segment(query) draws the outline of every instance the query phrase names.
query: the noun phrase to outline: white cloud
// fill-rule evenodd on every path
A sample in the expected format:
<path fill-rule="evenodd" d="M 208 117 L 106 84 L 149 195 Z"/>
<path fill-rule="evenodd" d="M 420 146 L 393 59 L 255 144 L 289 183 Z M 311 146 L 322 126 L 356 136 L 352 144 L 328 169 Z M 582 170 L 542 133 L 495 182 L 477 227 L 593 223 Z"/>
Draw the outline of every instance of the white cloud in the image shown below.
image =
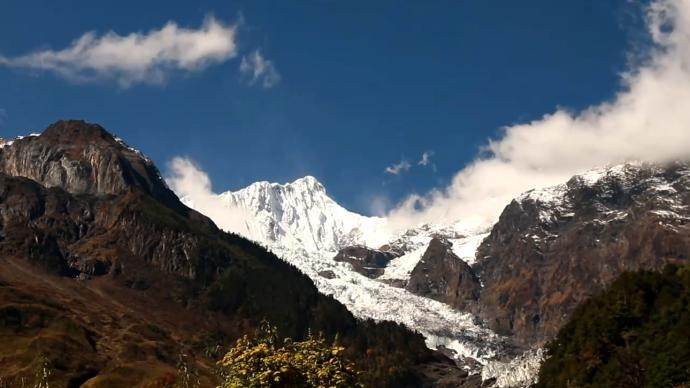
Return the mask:
<path fill-rule="evenodd" d="M 476 160 L 458 172 L 449 186 L 421 195 L 412 195 L 389 214 L 392 221 L 404 225 L 426 222 L 452 221 L 472 217 L 480 217 L 494 222 L 508 201 L 525 190 L 561 183 L 574 174 L 593 167 L 624 162 L 632 159 L 658 162 L 690 158 L 690 0 L 655 0 L 647 9 L 646 19 L 649 34 L 654 43 L 645 62 L 636 64 L 621 76 L 621 90 L 611 101 L 600 103 L 580 112 L 570 112 L 560 109 L 532 122 L 506 127 L 501 138 L 489 141 L 486 147 L 489 155 Z"/>
<path fill-rule="evenodd" d="M 259 84 L 265 88 L 270 88 L 274 86 L 279 82 L 281 78 L 272 61 L 267 60 L 258 49 L 247 55 L 243 56 L 239 69 L 241 74 L 248 79 L 249 84 Z"/>
<path fill-rule="evenodd" d="M 432 151 L 424 151 L 421 158 L 417 164 L 423 166 L 433 165 L 432 161 L 431 163 L 431 158 L 434 154 L 434 152 Z"/>
<path fill-rule="evenodd" d="M 385 168 L 384 172 L 395 175 L 398 175 L 409 170 L 411 166 L 409 162 L 405 160 L 401 160 L 400 162 L 393 165 Z"/>
<path fill-rule="evenodd" d="M 170 188 L 186 203 L 198 211 L 210 217 L 221 229 L 247 236 L 251 236 L 247 227 L 247 220 L 251 220 L 251 214 L 241 207 L 233 207 L 221 200 L 212 190 L 211 182 L 207 174 L 188 158 L 182 157 L 177 157 L 168 163 L 168 174 L 165 179 Z"/>
<path fill-rule="evenodd" d="M 236 38 L 236 28 L 230 25 L 226 25 L 209 15 L 199 29 L 180 28 L 175 22 L 169 22 L 160 29 L 145 33 L 139 32 L 122 36 L 112 31 L 100 36 L 94 32 L 88 32 L 72 42 L 70 46 L 60 50 L 43 50 L 16 57 L 0 57 L 0 64 L 14 67 L 53 72 L 72 81 L 114 80 L 124 88 L 136 83 L 163 83 L 172 71 L 198 71 L 212 64 L 221 63 L 237 55 Z"/>

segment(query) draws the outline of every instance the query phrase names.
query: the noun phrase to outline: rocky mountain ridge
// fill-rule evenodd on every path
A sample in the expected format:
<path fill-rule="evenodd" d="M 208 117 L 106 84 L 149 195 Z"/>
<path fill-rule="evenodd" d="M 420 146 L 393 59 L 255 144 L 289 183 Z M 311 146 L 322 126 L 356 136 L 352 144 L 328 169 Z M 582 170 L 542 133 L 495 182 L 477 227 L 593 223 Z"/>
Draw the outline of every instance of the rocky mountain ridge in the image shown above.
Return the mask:
<path fill-rule="evenodd" d="M 0 148 L 0 171 L 11 176 L 22 176 L 33 180 L 47 187 L 60 187 L 73 194 L 114 195 L 128 191 L 135 186 L 168 206 L 183 210 L 174 193 L 168 188 L 154 164 L 139 152 L 127 146 L 121 139 L 117 139 L 99 125 L 76 121 L 60 121 L 48 127 L 41 135 L 26 136 L 16 139 L 7 146 Z"/>
<path fill-rule="evenodd" d="M 414 268 L 406 285 L 406 289 L 415 294 L 438 300 L 460 310 L 466 310 L 469 304 L 478 299 L 481 289 L 481 284 L 477 276 L 469 265 L 453 253 L 452 246 L 448 241 L 434 238 L 429 244 L 424 254 Z"/>
<path fill-rule="evenodd" d="M 341 304 L 319 293 L 310 279 L 263 248 L 243 238 L 220 231 L 211 220 L 183 205 L 165 184 L 151 162 L 100 127 L 80 121 L 62 121 L 50 126 L 43 134 L 15 140 L 0 149 L 0 314 L 0 374 L 8 385 L 31 377 L 34 360 L 45 359 L 52 369 L 51 386 L 91 386 L 124 387 L 168 384 L 176 378 L 180 353 L 198 372 L 203 386 L 214 386 L 212 349 L 223 348 L 267 319 L 285 336 L 302 339 L 311 329 L 332 338 L 337 334 L 351 357 L 357 359 L 366 379 L 387 385 L 430 384 L 444 375 L 458 385 L 468 381 L 469 376 L 444 357 L 425 348 L 423 338 L 396 324 L 357 320 Z"/>
<path fill-rule="evenodd" d="M 537 345 L 552 337 L 577 305 L 612 282 L 621 272 L 645 269 L 659 269 L 671 262 L 686 262 L 690 256 L 690 167 L 686 162 L 659 165 L 636 162 L 593 170 L 573 177 L 567 183 L 544 189 L 530 191 L 513 200 L 505 209 L 494 227 L 477 251 L 478 261 L 473 267 L 484 284 L 475 311 L 497 331 L 527 345 Z"/>

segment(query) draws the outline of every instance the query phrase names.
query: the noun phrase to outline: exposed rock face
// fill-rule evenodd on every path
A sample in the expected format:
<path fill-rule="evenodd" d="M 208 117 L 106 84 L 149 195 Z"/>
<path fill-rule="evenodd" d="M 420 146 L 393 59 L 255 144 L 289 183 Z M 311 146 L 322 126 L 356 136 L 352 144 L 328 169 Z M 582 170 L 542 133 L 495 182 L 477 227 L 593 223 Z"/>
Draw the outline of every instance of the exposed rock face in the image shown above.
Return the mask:
<path fill-rule="evenodd" d="M 658 165 L 628 164 L 606 170 L 594 171 L 574 177 L 565 184 L 547 189 L 527 192 L 506 207 L 490 235 L 479 248 L 475 267 L 484 285 L 476 311 L 499 333 L 513 336 L 519 343 L 526 345 L 540 344 L 554 335 L 578 304 L 610 283 L 622 272 L 643 269 L 659 269 L 669 262 L 686 262 L 690 256 L 690 167 L 686 164 Z"/>
<path fill-rule="evenodd" d="M 142 193 L 133 191 L 120 196 L 97 197 L 80 195 L 75 196 L 57 187 L 47 189 L 32 180 L 19 177 L 10 177 L 0 172 L 0 230 L 2 234 L 0 246 L 4 252 L 14 255 L 34 257 L 55 273 L 71 276 L 88 275 L 104 275 L 114 271 L 119 274 L 131 272 L 124 263 L 137 259 L 152 265 L 164 272 L 199 280 L 203 277 L 210 277 L 215 269 L 205 268 L 210 265 L 214 267 L 231 264 L 231 260 L 222 256 L 222 252 L 202 252 L 206 243 L 201 237 L 189 231 L 180 230 L 151 220 L 148 211 L 157 212 L 156 216 L 163 217 L 174 211 L 155 204 Z M 209 221 L 200 225 L 210 231 L 215 229 Z"/>
<path fill-rule="evenodd" d="M 327 279 L 332 279 L 336 278 L 336 274 L 333 271 L 329 270 L 324 270 L 326 271 L 320 271 L 319 270 L 318 275 L 323 277 Z"/>
<path fill-rule="evenodd" d="M 167 187 L 154 164 L 137 151 L 129 147 L 122 141 L 114 137 L 99 125 L 73 120 L 55 122 L 40 135 L 24 137 L 13 141 L 11 145 L 0 148 L 0 171 L 11 176 L 20 176 L 32 179 L 46 187 L 60 187 L 70 193 L 99 195 L 110 194 L 120 194 L 136 187 L 169 206 L 181 208 L 175 195 Z"/>
<path fill-rule="evenodd" d="M 424 254 L 412 272 L 406 287 L 407 290 L 416 294 L 438 300 L 459 309 L 464 309 L 479 297 L 480 283 L 470 266 L 453 253 L 451 244 L 447 241 L 433 238 Z"/>
<path fill-rule="evenodd" d="M 392 259 L 396 257 L 394 253 L 373 249 L 363 246 L 350 246 L 340 250 L 334 258 L 335 261 L 338 261 L 350 263 L 355 271 L 371 278 L 376 278 L 382 275 L 385 267 Z"/>

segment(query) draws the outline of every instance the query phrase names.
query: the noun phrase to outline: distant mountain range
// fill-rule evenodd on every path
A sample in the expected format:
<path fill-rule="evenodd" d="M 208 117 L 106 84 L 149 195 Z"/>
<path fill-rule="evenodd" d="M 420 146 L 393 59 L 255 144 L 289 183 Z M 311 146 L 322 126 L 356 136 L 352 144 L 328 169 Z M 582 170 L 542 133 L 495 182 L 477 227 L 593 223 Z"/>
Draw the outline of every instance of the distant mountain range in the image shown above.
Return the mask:
<path fill-rule="evenodd" d="M 219 194 L 231 211 L 241 208 L 249 213 L 246 236 L 269 248 L 312 278 L 321 292 L 332 295 L 357 316 L 400 322 L 422 333 L 430 347 L 440 349 L 462 361 L 470 359 L 482 364 L 485 379 L 496 377 L 506 384 L 520 384 L 532 378 L 538 366 L 533 360 L 541 356 L 538 349 L 557 333 L 577 305 L 602 289 L 624 271 L 661 268 L 667 263 L 687 261 L 690 254 L 690 167 L 684 163 L 661 165 L 633 162 L 584 172 L 557 186 L 527 192 L 510 202 L 494 225 L 475 225 L 458 222 L 446 225 L 423 225 L 393 234 L 385 218 L 360 216 L 343 208 L 327 196 L 324 186 L 310 176 L 285 184 L 257 182 L 242 190 Z"/>
<path fill-rule="evenodd" d="M 196 211 L 195 197 L 177 199 L 151 160 L 101 127 L 81 121 L 59 121 L 42 133 L 0 142 L 0 342 L 0 384 L 12 384 L 30 380 L 38 358 L 51 365 L 55 386 L 156 386 L 174 380 L 181 357 L 197 370 L 203 386 L 215 386 L 213 368 L 221 350 L 268 319 L 284 336 L 300 339 L 312 332 L 323 332 L 330 340 L 338 336 L 348 355 L 361 367 L 363 383 L 372 386 L 506 387 L 530 385 L 537 375 L 545 344 L 557 335 L 579 305 L 600 292 L 626 271 L 659 270 L 669 263 L 684 265 L 690 256 L 690 164 L 679 162 L 662 165 L 635 162 L 585 171 L 560 185 L 528 191 L 512 200 L 493 224 L 478 224 L 462 220 L 446 224 L 426 224 L 396 231 L 386 218 L 361 216 L 338 205 L 313 176 L 285 184 L 258 182 L 238 191 L 221 193 L 216 198 L 227 207 L 228 214 L 207 214 L 219 220 L 228 215 L 241 217 L 226 234 L 212 220 Z"/>

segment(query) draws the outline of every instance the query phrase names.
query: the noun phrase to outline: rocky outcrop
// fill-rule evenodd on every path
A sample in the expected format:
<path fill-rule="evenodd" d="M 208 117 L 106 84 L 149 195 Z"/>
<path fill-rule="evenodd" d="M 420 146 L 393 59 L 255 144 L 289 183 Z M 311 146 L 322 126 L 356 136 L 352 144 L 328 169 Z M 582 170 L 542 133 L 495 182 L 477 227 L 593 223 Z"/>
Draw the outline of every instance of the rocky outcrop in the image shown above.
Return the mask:
<path fill-rule="evenodd" d="M 72 194 L 90 194 L 94 195 L 121 194 L 134 187 L 138 188 L 163 203 L 178 210 L 184 209 L 175 195 L 166 185 L 154 163 L 139 152 L 129 147 L 121 140 L 114 137 L 99 125 L 75 120 L 56 121 L 40 135 L 28 136 L 12 141 L 10 146 L 0 147 L 0 171 L 8 175 L 25 177 L 33 180 L 46 187 L 59 187 Z"/>
<path fill-rule="evenodd" d="M 376 278 L 382 275 L 387 264 L 396 257 L 394 253 L 373 249 L 363 246 L 350 246 L 340 250 L 334 258 L 335 261 L 350 263 L 355 271 L 370 278 Z"/>
<path fill-rule="evenodd" d="M 478 298 L 481 284 L 470 266 L 453 253 L 451 243 L 445 240 L 433 238 L 424 254 L 413 270 L 406 286 L 407 290 L 418 295 L 435 299 L 448 304 L 456 308 L 464 310 Z"/>
<path fill-rule="evenodd" d="M 690 255 L 690 166 L 680 163 L 663 166 L 649 165 L 637 163 L 594 171 L 574 177 L 565 184 L 546 189 L 530 191 L 510 203 L 504 210 L 489 236 L 479 248 L 475 268 L 483 283 L 478 305 L 475 309 L 498 333 L 512 336 L 519 343 L 525 345 L 541 344 L 555 335 L 577 305 L 612 282 L 621 272 L 645 269 L 660 269 L 668 262 L 687 262 Z"/>

